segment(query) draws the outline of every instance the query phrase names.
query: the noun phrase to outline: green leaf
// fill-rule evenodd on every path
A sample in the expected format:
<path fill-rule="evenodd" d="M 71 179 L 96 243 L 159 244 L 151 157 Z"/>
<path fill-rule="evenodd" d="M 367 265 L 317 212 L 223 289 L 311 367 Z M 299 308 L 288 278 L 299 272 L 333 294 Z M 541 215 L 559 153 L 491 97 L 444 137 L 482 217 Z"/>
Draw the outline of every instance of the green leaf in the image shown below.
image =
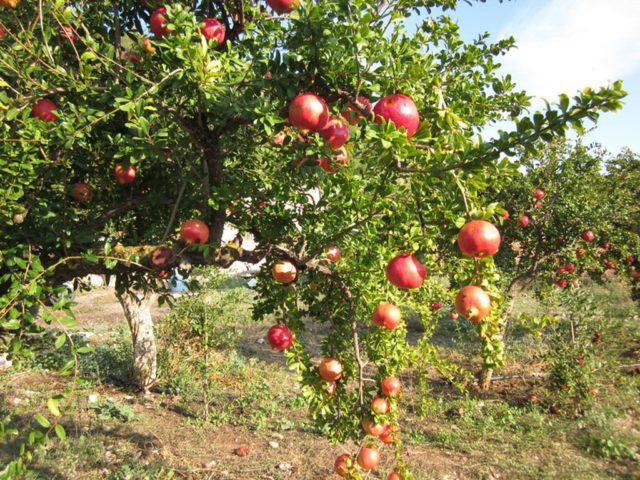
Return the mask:
<path fill-rule="evenodd" d="M 47 418 L 42 415 L 43 414 L 37 413 L 34 418 L 43 428 L 50 428 L 51 424 Z"/>
<path fill-rule="evenodd" d="M 58 417 L 62 416 L 58 406 L 58 402 L 57 400 L 53 398 L 49 398 L 47 402 L 47 406 L 49 410 L 54 416 Z"/>
<path fill-rule="evenodd" d="M 60 423 L 56 424 L 54 428 L 55 432 L 59 439 L 63 441 L 66 440 L 66 432 L 64 428 Z"/>
<path fill-rule="evenodd" d="M 59 334 L 55 341 L 55 349 L 59 349 L 63 346 L 64 346 L 67 340 L 67 338 L 66 334 L 62 333 L 60 334 Z"/>

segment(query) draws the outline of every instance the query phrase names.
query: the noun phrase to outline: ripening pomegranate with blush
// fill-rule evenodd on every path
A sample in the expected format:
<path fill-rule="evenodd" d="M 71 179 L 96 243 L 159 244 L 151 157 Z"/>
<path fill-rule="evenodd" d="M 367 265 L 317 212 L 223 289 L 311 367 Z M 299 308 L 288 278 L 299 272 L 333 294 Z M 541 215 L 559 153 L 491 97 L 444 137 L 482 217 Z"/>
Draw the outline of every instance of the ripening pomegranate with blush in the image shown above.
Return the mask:
<path fill-rule="evenodd" d="M 289 121 L 297 128 L 303 131 L 318 132 L 325 126 L 328 120 L 329 114 L 326 102 L 320 97 L 310 92 L 306 92 L 299 95 L 292 100 L 289 107 Z"/>
<path fill-rule="evenodd" d="M 203 221 L 194 219 L 185 222 L 182 226 L 180 232 L 181 237 L 188 245 L 199 244 L 207 244 L 209 237 L 209 228 Z"/>
<path fill-rule="evenodd" d="M 297 277 L 297 269 L 291 261 L 282 259 L 278 261 L 273 265 L 272 270 L 272 276 L 277 282 L 285 284 L 289 284 L 295 281 Z"/>
<path fill-rule="evenodd" d="M 403 253 L 393 258 L 388 264 L 386 270 L 387 279 L 394 285 L 400 288 L 407 289 L 412 289 L 419 288 L 422 284 L 426 275 L 426 269 L 422 263 L 413 255 L 407 253 Z"/>
<path fill-rule="evenodd" d="M 491 307 L 491 303 L 489 295 L 481 288 L 472 284 L 461 289 L 456 298 L 455 304 L 457 312 L 472 323 L 479 323 L 489 314 Z"/>
<path fill-rule="evenodd" d="M 399 308 L 392 304 L 382 303 L 375 308 L 372 315 L 372 322 L 379 326 L 391 330 L 397 328 L 401 321 L 401 312 Z"/>
<path fill-rule="evenodd" d="M 418 128 L 420 121 L 419 113 L 416 105 L 412 98 L 403 94 L 392 94 L 384 97 L 377 102 L 373 110 L 375 117 L 375 122 L 380 123 L 387 121 L 393 123 L 397 129 L 404 128 L 409 139 L 414 135 Z"/>
<path fill-rule="evenodd" d="M 483 220 L 473 220 L 464 225 L 458 235 L 458 245 L 463 254 L 473 257 L 479 258 L 490 257 L 498 252 L 501 242 L 501 235 L 497 228 L 492 224 Z"/>

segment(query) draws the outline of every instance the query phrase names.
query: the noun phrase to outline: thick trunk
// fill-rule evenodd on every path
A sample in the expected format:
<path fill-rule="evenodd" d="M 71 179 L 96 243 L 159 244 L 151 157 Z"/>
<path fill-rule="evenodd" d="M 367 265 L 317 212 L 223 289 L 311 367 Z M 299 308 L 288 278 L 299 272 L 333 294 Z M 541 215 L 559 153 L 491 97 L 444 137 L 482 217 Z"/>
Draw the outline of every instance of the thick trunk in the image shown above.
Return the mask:
<path fill-rule="evenodd" d="M 122 307 L 131 331 L 133 346 L 133 380 L 140 389 L 146 391 L 154 384 L 157 378 L 157 351 L 152 318 L 149 306 L 155 295 L 149 294 L 140 298 L 135 293 L 127 292 L 116 295 Z"/>

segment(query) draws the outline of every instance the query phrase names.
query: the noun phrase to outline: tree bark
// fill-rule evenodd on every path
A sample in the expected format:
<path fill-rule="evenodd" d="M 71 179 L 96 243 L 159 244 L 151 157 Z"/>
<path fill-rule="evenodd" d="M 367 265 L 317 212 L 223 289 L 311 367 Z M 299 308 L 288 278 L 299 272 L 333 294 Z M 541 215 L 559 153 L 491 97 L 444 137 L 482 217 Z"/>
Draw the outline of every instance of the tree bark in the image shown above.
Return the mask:
<path fill-rule="evenodd" d="M 480 390 L 483 391 L 488 391 L 491 385 L 493 373 L 493 369 L 489 368 L 483 367 L 480 377 Z"/>
<path fill-rule="evenodd" d="M 133 346 L 133 380 L 136 386 L 147 392 L 157 379 L 157 350 L 150 307 L 150 303 L 157 297 L 151 293 L 139 298 L 134 292 L 124 292 L 116 295 L 122 307 L 131 331 Z"/>

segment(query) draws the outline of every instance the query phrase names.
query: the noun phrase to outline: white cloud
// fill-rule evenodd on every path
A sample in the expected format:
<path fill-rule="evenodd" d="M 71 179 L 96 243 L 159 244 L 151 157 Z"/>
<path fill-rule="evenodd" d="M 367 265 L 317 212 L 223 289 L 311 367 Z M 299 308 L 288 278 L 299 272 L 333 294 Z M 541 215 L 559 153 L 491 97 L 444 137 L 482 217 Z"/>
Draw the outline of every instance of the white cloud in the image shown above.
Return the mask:
<path fill-rule="evenodd" d="M 518 18 L 508 24 L 502 34 L 515 36 L 518 48 L 511 51 L 503 60 L 505 70 L 513 74 L 514 80 L 530 94 L 555 100 L 560 92 L 573 94 L 587 86 L 596 87 L 604 86 L 613 81 L 627 77 L 640 70 L 640 0 L 549 0 L 545 2 L 535 0 L 536 6 L 523 10 Z"/>

